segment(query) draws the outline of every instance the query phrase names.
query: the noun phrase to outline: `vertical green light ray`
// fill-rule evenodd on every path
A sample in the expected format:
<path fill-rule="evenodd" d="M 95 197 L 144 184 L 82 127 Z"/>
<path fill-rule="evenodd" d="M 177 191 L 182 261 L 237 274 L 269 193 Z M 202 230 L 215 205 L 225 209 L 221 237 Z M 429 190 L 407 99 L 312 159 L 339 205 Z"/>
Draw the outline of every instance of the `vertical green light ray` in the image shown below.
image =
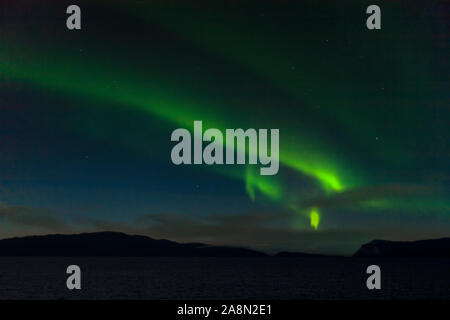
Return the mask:
<path fill-rule="evenodd" d="M 320 216 L 317 208 L 312 208 L 310 212 L 310 221 L 311 227 L 315 229 L 316 230 L 318 229 L 320 221 Z"/>
<path fill-rule="evenodd" d="M 248 165 L 247 164 L 245 180 L 246 184 L 246 190 L 252 200 L 255 201 L 256 197 L 256 190 L 257 190 L 272 200 L 276 201 L 280 201 L 283 195 L 283 190 L 278 177 L 274 176 L 260 176 L 258 170 L 260 170 Z"/>

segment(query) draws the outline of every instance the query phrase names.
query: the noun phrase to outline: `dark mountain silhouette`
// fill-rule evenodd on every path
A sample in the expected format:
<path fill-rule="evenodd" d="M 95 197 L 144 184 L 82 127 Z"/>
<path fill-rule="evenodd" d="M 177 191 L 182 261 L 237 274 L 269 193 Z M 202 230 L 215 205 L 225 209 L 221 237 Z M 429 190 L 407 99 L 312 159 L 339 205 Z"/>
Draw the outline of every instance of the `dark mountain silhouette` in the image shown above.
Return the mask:
<path fill-rule="evenodd" d="M 407 242 L 403 242 L 380 240 L 374 240 L 362 246 L 353 256 L 356 257 L 450 257 L 450 238 L 441 238 L 443 239 L 424 240 Z"/>
<path fill-rule="evenodd" d="M 241 247 L 223 246 L 217 246 L 200 243 L 179 243 L 164 239 L 158 240 L 146 236 L 130 235 L 118 232 L 99 232 L 68 235 L 61 234 L 12 238 L 0 240 L 0 256 L 175 256 L 234 257 L 263 257 L 268 255 L 258 251 Z M 413 241 L 409 242 L 401 242 L 381 240 L 375 240 L 363 245 L 352 257 L 450 257 L 450 237 L 442 239 Z M 333 257 L 326 255 L 296 252 L 279 252 L 274 257 L 287 258 L 310 258 Z"/>
<path fill-rule="evenodd" d="M 249 257 L 266 256 L 265 254 L 254 250 L 244 248 L 223 246 L 215 246 L 197 243 L 192 243 L 184 244 L 166 240 L 158 240 L 144 236 L 132 235 L 116 232 L 100 232 L 96 233 L 87 233 L 71 235 L 61 235 L 29 236 L 25 237 L 0 240 L 0 256 L 230 256 Z"/>

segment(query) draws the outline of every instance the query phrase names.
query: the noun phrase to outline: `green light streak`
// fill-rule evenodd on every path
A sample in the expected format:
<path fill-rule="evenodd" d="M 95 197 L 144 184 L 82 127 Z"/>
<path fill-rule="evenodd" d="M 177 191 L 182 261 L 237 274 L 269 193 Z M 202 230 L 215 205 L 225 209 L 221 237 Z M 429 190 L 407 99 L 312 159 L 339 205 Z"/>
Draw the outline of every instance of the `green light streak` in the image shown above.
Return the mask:
<path fill-rule="evenodd" d="M 256 189 L 272 200 L 279 202 L 282 199 L 283 191 L 278 179 L 276 176 L 260 176 L 257 169 L 256 171 L 254 167 L 248 166 L 246 168 L 245 184 L 246 182 L 246 190 L 250 198 L 254 201 L 256 200 Z"/>

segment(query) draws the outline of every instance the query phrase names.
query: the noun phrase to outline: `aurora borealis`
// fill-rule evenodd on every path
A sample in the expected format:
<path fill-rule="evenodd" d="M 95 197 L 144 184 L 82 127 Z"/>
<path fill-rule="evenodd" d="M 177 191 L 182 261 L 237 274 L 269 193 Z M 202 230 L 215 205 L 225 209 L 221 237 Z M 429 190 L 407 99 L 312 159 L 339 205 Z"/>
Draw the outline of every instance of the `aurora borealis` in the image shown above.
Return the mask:
<path fill-rule="evenodd" d="M 0 9 L 0 237 L 39 233 L 116 230 L 178 240 L 243 245 L 270 250 L 282 248 L 312 252 L 350 253 L 363 242 L 375 238 L 403 240 L 448 236 L 450 232 L 449 165 L 448 23 L 445 19 L 443 2 L 379 2 L 383 12 L 383 30 L 370 31 L 365 28 L 365 1 L 345 1 L 339 5 L 335 3 L 255 1 L 200 1 L 193 5 L 171 2 L 79 1 L 83 16 L 82 30 L 70 31 L 65 28 L 66 8 L 70 3 L 49 0 L 46 4 L 31 1 L 3 1 Z M 191 129 L 197 119 L 210 128 L 280 128 L 280 170 L 276 176 L 260 176 L 258 166 L 175 166 L 170 162 L 171 132 L 180 127 Z"/>

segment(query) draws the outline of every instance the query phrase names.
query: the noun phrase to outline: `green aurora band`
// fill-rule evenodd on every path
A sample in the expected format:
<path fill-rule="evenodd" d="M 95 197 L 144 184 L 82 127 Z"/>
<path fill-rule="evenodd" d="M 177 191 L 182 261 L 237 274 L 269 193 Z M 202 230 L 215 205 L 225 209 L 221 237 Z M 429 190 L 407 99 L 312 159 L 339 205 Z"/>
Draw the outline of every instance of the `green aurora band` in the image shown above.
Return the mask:
<path fill-rule="evenodd" d="M 232 119 L 226 114 L 227 106 L 215 100 L 195 99 L 183 94 L 186 89 L 181 82 L 175 86 L 161 80 L 161 74 L 155 73 L 149 78 L 134 68 L 130 70 L 117 69 L 121 62 L 111 54 L 104 60 L 101 53 L 91 53 L 89 59 L 80 57 L 69 48 L 58 51 L 42 50 L 37 46 L 30 51 L 32 41 L 26 41 L 27 49 L 8 39 L 8 46 L 0 47 L 0 72 L 4 78 L 21 81 L 52 91 L 65 93 L 80 97 L 135 109 L 164 121 L 168 124 L 193 129 L 193 120 L 203 120 L 204 126 L 222 129 L 234 127 Z M 356 74 L 347 74 L 345 82 L 328 81 L 312 68 L 314 57 L 313 53 L 308 53 L 305 43 L 303 57 L 305 64 L 295 66 L 303 71 L 303 80 L 290 78 L 285 70 L 290 68 L 293 57 L 285 54 L 288 50 L 271 50 L 267 43 L 268 29 L 263 38 L 255 38 L 251 28 L 224 29 L 218 25 L 209 28 L 210 32 L 203 34 L 204 25 L 215 20 L 223 22 L 224 16 L 210 17 L 206 20 L 192 11 L 188 14 L 165 16 L 162 11 L 153 11 L 151 19 L 219 53 L 242 65 L 287 91 L 293 92 L 296 97 L 310 105 L 319 104 L 323 107 L 320 114 L 329 120 L 335 117 L 334 124 L 348 133 L 364 132 L 360 140 L 377 132 L 370 117 L 351 116 L 356 104 L 362 103 L 362 97 L 358 97 L 353 101 L 342 96 L 341 92 L 346 90 L 345 83 L 362 81 Z M 378 181 L 373 175 L 338 154 L 331 144 L 301 128 L 289 129 L 280 132 L 280 163 L 287 168 L 318 183 L 322 196 L 331 198 L 347 191 L 374 184 Z M 260 176 L 250 165 L 238 172 L 215 167 L 216 172 L 244 181 L 247 194 L 255 202 L 259 193 L 308 219 L 312 228 L 318 229 L 324 209 L 317 205 L 306 205 L 297 199 L 290 189 L 284 188 L 283 177 Z M 427 203 L 428 210 L 449 210 L 448 201 L 440 195 L 431 199 L 417 198 L 412 202 L 401 197 L 394 199 L 363 199 L 360 204 L 371 209 L 400 208 L 406 210 L 417 208 L 417 203 Z M 298 83 L 302 83 L 309 88 L 318 83 L 314 94 L 306 94 L 306 88 L 300 91 Z M 102 138 L 103 134 L 100 123 L 98 128 L 88 130 L 91 135 Z M 331 73 L 341 74 L 341 70 L 335 62 L 325 64 L 332 69 Z M 409 123 L 416 123 L 424 114 L 409 114 Z M 324 81 L 328 87 L 328 95 L 318 94 Z M 389 147 L 398 151 L 403 149 L 397 140 Z M 111 78 L 120 78 L 117 88 L 111 87 Z M 404 69 L 414 59 L 401 58 Z M 391 161 L 399 163 L 402 159 L 402 152 L 396 152 L 399 156 Z M 404 91 L 397 102 L 402 102 L 408 91 Z M 390 152 L 374 150 L 380 154 L 392 154 Z M 282 66 L 270 62 L 274 60 L 282 62 Z M 418 92 L 422 96 L 426 96 L 428 92 Z M 145 151 L 147 146 L 136 146 Z M 338 106 L 342 112 L 333 112 Z M 265 124 L 269 119 L 260 118 Z M 423 65 L 417 67 L 426 70 Z M 133 140 L 124 142 L 133 144 Z M 2 39 L 8 38 L 2 34 Z"/>
<path fill-rule="evenodd" d="M 121 79 L 126 79 L 120 86 L 120 90 L 113 90 L 107 85 L 112 70 L 106 65 L 101 70 L 98 62 L 76 64 L 76 57 L 68 58 L 70 52 L 61 55 L 63 59 L 48 52 L 36 55 L 37 50 L 33 50 L 32 56 L 27 50 L 27 55 L 23 57 L 23 52 L 7 50 L 7 52 L 3 49 L 1 53 L 0 72 L 8 78 L 22 80 L 46 89 L 63 91 L 70 94 L 81 95 L 91 98 L 138 109 L 177 125 L 192 129 L 193 121 L 201 118 L 209 127 L 224 128 L 228 127 L 219 114 L 211 114 L 209 106 L 205 106 L 176 97 L 172 93 L 165 95 L 161 93 L 168 92 L 159 86 L 156 81 L 151 83 L 147 81 L 145 87 L 138 85 L 143 81 L 120 72 Z M 326 154 L 322 154 L 317 150 L 308 150 L 311 142 L 304 142 L 302 148 L 302 139 L 296 137 L 295 142 L 297 148 L 291 148 L 286 144 L 281 143 L 280 152 L 280 161 L 283 165 L 297 170 L 313 178 L 317 179 L 327 192 L 344 190 L 344 184 L 337 175 L 337 164 L 330 163 Z M 255 189 L 271 199 L 277 201 L 282 200 L 282 190 L 279 180 L 258 175 L 249 174 L 247 169 L 247 173 L 238 178 L 245 180 L 247 192 L 254 201 L 255 197 Z M 67 60 L 71 61 L 70 69 L 66 65 Z M 128 82 L 133 84 L 127 86 Z"/>

